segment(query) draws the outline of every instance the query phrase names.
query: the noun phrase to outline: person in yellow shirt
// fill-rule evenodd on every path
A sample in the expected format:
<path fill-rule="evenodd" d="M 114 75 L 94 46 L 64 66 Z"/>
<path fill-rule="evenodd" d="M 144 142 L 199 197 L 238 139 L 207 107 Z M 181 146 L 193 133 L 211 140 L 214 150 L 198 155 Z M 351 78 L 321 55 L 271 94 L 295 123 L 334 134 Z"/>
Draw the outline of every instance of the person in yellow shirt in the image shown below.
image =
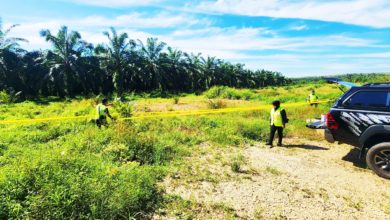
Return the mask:
<path fill-rule="evenodd" d="M 309 95 L 307 100 L 310 105 L 312 106 L 314 105 L 317 109 L 318 105 L 318 97 L 315 92 L 315 90 L 312 90 L 310 94 Z"/>
<path fill-rule="evenodd" d="M 271 146 L 272 149 L 273 145 L 273 142 L 276 131 L 278 132 L 278 142 L 277 146 L 282 146 L 283 136 L 283 130 L 288 122 L 288 120 L 286 112 L 283 107 L 280 106 L 280 101 L 274 101 L 272 102 L 273 108 L 271 109 L 270 116 L 270 136 L 269 140 L 266 144 Z"/>
<path fill-rule="evenodd" d="M 108 127 L 107 118 L 108 116 L 111 120 L 115 120 L 114 119 L 110 114 L 108 109 L 109 103 L 108 105 L 108 100 L 107 98 L 103 98 L 101 103 L 96 106 L 97 114 L 97 119 L 95 120 L 98 127 L 101 128 L 102 125 L 106 127 Z"/>

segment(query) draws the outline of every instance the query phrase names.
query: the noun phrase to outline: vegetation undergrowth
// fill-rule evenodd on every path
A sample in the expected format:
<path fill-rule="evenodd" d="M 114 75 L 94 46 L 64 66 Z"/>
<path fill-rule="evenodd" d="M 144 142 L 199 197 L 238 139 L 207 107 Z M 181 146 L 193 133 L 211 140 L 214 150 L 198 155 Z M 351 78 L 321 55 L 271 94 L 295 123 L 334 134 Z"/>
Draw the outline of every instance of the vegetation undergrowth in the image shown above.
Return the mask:
<path fill-rule="evenodd" d="M 173 161 L 180 162 L 181 158 L 197 150 L 202 143 L 208 143 L 218 147 L 239 147 L 258 142 L 265 142 L 268 134 L 269 126 L 269 110 L 167 118 L 155 118 L 139 120 L 111 122 L 108 128 L 98 129 L 90 120 L 66 121 L 29 124 L 0 125 L 0 219 L 19 218 L 50 219 L 98 218 L 102 219 L 149 218 L 163 202 L 162 195 L 163 190 L 158 184 L 166 174 L 172 170 Z M 15 104 L 0 105 L 0 120 L 27 118 L 39 118 L 61 116 L 94 115 L 96 99 L 75 99 L 67 101 L 35 102 L 28 101 Z M 114 116 L 125 117 L 146 109 L 153 111 L 166 111 L 171 108 L 175 110 L 208 109 L 208 98 L 204 96 L 187 95 L 181 97 L 178 103 L 169 98 L 141 98 L 134 100 L 131 104 L 118 102 L 111 109 Z M 221 97 L 216 98 L 225 104 L 221 107 L 255 106 L 269 103 L 271 99 L 288 94 L 298 96 L 294 100 L 304 101 L 311 86 L 296 88 L 268 88 L 260 90 L 251 90 L 251 98 L 247 100 L 231 100 Z M 316 117 L 325 112 L 328 106 L 322 105 L 317 109 L 305 105 L 297 108 L 286 109 L 291 121 L 286 130 L 286 136 L 301 136 L 314 139 L 319 136 L 311 130 L 303 129 L 306 119 Z M 321 97 L 325 97 L 325 92 L 337 94 L 337 88 L 320 85 L 317 89 L 322 92 Z M 240 172 L 242 159 L 238 157 L 232 160 L 231 169 L 236 172 Z M 228 89 L 239 93 L 242 90 Z"/>

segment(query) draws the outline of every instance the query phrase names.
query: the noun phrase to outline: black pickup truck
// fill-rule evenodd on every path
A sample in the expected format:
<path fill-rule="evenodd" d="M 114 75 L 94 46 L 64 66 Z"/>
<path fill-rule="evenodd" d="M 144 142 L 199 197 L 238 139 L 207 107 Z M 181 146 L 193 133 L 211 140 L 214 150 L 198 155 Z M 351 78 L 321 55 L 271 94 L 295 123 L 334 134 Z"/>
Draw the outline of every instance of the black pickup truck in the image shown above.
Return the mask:
<path fill-rule="evenodd" d="M 360 149 L 360 158 L 365 158 L 368 166 L 378 175 L 386 179 L 390 179 L 390 83 L 374 83 L 361 86 L 351 85 L 351 88 L 340 97 L 334 104 L 326 116 L 325 125 L 319 122 L 309 125 L 310 128 L 325 129 L 325 139 L 329 142 L 338 142 L 352 145 Z"/>

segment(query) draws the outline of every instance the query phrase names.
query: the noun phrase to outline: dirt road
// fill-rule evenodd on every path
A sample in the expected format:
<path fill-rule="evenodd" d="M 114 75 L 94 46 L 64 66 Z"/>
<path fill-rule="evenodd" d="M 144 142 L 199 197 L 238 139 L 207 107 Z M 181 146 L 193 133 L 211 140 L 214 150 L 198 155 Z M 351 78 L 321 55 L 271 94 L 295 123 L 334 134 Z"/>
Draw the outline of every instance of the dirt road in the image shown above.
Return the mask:
<path fill-rule="evenodd" d="M 358 161 L 358 152 L 353 150 L 350 146 L 295 139 L 288 139 L 284 147 L 269 148 L 260 144 L 242 147 L 220 148 L 205 144 L 201 146 L 189 157 L 177 164 L 177 170 L 163 182 L 167 195 L 176 195 L 186 200 L 201 204 L 207 208 L 188 210 L 192 218 L 200 219 L 209 218 L 228 218 L 222 214 L 221 207 L 233 214 L 233 218 L 252 219 L 390 219 L 390 181 L 378 177 Z M 171 215 L 176 211 L 175 216 L 169 215 L 160 218 L 181 218 L 179 207 L 174 207 L 175 211 L 170 210 Z"/>

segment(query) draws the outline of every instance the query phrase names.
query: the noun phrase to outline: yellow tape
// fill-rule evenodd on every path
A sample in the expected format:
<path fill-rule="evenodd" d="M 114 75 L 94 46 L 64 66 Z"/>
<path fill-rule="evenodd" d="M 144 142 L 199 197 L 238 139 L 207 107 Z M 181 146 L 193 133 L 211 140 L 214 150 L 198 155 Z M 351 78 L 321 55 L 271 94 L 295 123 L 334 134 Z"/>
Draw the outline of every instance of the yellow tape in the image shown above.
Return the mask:
<path fill-rule="evenodd" d="M 60 117 L 45 118 L 27 119 L 22 119 L 10 120 L 6 120 L 0 121 L 0 124 L 5 124 L 3 125 L 12 124 L 18 124 L 29 123 L 40 122 L 59 121 L 70 120 L 81 119 L 85 119 L 93 117 L 94 116 L 87 115 L 85 116 L 78 116 Z"/>
<path fill-rule="evenodd" d="M 214 114 L 228 113 L 235 112 L 251 111 L 258 110 L 264 110 L 269 109 L 273 106 L 269 105 L 263 105 L 261 106 L 250 107 L 236 108 L 227 108 L 211 110 L 203 110 L 174 112 L 172 112 L 176 114 L 169 114 L 169 112 L 160 112 L 163 114 L 160 114 L 156 115 L 156 111 L 154 115 L 146 115 L 148 114 L 124 118 L 120 118 L 119 120 L 143 119 L 152 118 L 164 118 L 168 117 L 185 116 L 195 115 Z M 291 103 L 283 104 L 284 107 L 293 107 L 304 106 L 308 104 L 305 102 L 300 102 L 298 103 Z M 320 104 L 332 102 L 334 100 L 323 100 L 325 101 L 321 101 L 314 103 L 310 103 L 313 104 Z"/>
<path fill-rule="evenodd" d="M 129 120 L 133 119 L 135 120 L 139 119 L 158 118 L 164 118 L 182 116 L 200 115 L 211 114 L 216 114 L 236 112 L 252 111 L 259 110 L 263 110 L 271 108 L 271 105 L 262 105 L 260 106 L 249 107 L 233 108 L 212 109 L 194 110 L 187 110 L 189 111 L 182 110 L 166 112 L 152 112 L 137 114 L 131 117 L 124 118 L 120 118 L 117 120 Z M 46 118 L 28 119 L 6 120 L 0 121 L 0 125 L 21 124 L 27 124 L 43 122 L 58 121 L 72 120 L 85 119 L 90 119 L 96 117 L 92 115 L 86 115 L 84 116 L 80 116 L 58 117 Z M 299 102 L 297 103 L 288 103 L 282 105 L 285 107 L 295 107 L 308 105 L 308 102 Z M 312 104 L 317 104 L 328 103 L 333 100 L 325 100 L 323 101 L 319 101 L 315 103 L 309 103 Z"/>

